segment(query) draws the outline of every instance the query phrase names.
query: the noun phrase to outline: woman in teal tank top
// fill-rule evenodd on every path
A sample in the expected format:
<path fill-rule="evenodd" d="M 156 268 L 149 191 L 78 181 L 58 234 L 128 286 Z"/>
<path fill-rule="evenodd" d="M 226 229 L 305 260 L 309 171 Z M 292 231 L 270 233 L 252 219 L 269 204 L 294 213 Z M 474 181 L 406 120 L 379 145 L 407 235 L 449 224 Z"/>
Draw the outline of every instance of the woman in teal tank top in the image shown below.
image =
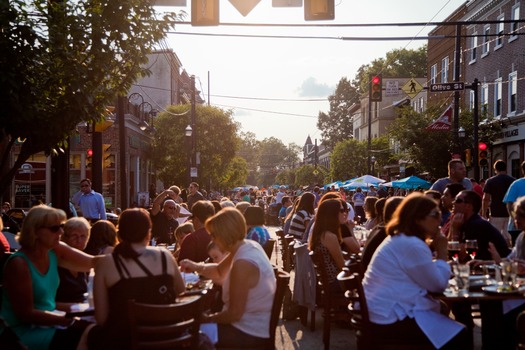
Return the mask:
<path fill-rule="evenodd" d="M 75 349 L 89 329 L 88 325 L 76 319 L 53 313 L 56 310 L 68 311 L 68 304 L 55 304 L 55 297 L 59 282 L 57 267 L 61 266 L 75 271 L 88 271 L 93 267 L 94 258 L 70 247 L 60 241 L 60 237 L 63 233 L 63 224 L 66 219 L 66 214 L 61 210 L 42 205 L 38 205 L 30 210 L 23 223 L 19 238 L 21 249 L 12 256 L 5 265 L 4 274 L 1 316 L 18 336 L 23 344 L 30 350 L 61 348 Z"/>

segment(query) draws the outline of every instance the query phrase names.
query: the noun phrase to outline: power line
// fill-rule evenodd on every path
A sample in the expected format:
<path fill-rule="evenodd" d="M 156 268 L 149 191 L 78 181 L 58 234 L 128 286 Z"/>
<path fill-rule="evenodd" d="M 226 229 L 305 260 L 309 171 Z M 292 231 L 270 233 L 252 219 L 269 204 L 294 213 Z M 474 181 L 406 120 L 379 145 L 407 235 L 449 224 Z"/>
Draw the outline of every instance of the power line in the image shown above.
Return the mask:
<path fill-rule="evenodd" d="M 228 108 L 234 109 L 238 109 L 252 111 L 267 113 L 277 114 L 282 115 L 294 116 L 308 118 L 317 118 L 317 116 L 306 115 L 302 114 L 289 113 L 274 111 L 263 110 L 250 108 L 234 106 L 223 105 L 219 104 L 214 104 L 214 106 L 218 106 Z"/>
<path fill-rule="evenodd" d="M 288 23 L 247 23 L 229 22 L 219 23 L 220 26 L 245 27 L 303 27 L 301 28 L 309 27 L 313 28 L 326 27 L 371 27 L 402 27 L 417 26 L 415 27 L 424 26 L 445 26 L 468 25 L 487 24 L 508 23 L 525 22 L 525 19 L 512 19 L 510 20 L 493 20 L 471 21 L 457 21 L 435 22 L 403 22 L 397 23 L 393 22 L 379 23 L 346 23 L 342 24 L 328 23 L 307 24 L 301 23 L 292 24 Z M 185 21 L 180 22 L 175 22 L 176 25 L 191 25 L 191 22 Z"/>

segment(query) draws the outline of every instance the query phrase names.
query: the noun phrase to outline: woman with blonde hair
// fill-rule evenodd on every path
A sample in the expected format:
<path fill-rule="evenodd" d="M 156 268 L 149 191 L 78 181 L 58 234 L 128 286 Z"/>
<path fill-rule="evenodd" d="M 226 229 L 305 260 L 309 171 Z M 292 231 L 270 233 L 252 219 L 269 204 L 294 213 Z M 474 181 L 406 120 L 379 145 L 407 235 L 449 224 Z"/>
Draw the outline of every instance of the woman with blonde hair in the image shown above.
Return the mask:
<path fill-rule="evenodd" d="M 269 323 L 274 296 L 276 289 L 276 281 L 273 269 L 264 251 L 259 243 L 246 239 L 246 223 L 244 217 L 236 208 L 225 208 L 206 221 L 205 225 L 213 240 L 222 251 L 230 254 L 219 263 L 206 264 L 194 262 L 186 259 L 181 261 L 181 266 L 184 271 L 196 271 L 202 276 L 215 280 L 222 281 L 224 309 L 217 313 L 204 316 L 203 322 L 214 322 L 218 324 L 218 340 L 217 347 L 253 348 L 265 345 L 270 337 Z"/>
<path fill-rule="evenodd" d="M 89 326 L 86 322 L 53 312 L 57 310 L 69 311 L 65 304 L 55 303 L 56 292 L 59 284 L 58 267 L 63 267 L 72 271 L 87 272 L 93 267 L 94 261 L 93 257 L 69 246 L 60 240 L 67 217 L 64 211 L 44 205 L 39 205 L 32 208 L 28 213 L 22 225 L 19 237 L 21 248 L 9 258 L 4 269 L 3 284 L 2 307 L 0 315 L 17 335 L 22 343 L 30 349 L 72 349 L 85 347 Z"/>

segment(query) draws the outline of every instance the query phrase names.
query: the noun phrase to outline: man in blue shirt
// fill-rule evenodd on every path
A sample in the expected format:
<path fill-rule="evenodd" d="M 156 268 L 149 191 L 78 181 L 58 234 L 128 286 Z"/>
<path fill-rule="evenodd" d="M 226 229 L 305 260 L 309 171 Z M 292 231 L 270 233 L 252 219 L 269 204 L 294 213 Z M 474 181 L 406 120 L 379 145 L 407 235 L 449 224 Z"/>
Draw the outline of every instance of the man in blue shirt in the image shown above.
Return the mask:
<path fill-rule="evenodd" d="M 91 187 L 92 185 L 90 179 L 83 179 L 80 183 L 80 191 L 75 194 L 72 199 L 74 204 L 80 207 L 82 214 L 82 216 L 92 223 L 93 223 L 99 220 L 107 220 L 105 205 L 103 196 L 99 193 L 95 192 Z"/>

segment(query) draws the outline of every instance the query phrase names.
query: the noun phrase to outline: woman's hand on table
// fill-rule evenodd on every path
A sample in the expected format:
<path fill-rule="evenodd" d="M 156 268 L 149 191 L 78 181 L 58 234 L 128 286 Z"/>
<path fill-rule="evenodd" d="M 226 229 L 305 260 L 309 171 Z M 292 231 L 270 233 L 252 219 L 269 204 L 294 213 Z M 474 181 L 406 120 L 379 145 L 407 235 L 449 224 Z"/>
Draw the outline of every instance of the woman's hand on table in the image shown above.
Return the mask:
<path fill-rule="evenodd" d="M 195 272 L 198 268 L 198 264 L 188 259 L 184 259 L 180 261 L 180 268 L 182 272 L 190 272 L 188 273 Z"/>

